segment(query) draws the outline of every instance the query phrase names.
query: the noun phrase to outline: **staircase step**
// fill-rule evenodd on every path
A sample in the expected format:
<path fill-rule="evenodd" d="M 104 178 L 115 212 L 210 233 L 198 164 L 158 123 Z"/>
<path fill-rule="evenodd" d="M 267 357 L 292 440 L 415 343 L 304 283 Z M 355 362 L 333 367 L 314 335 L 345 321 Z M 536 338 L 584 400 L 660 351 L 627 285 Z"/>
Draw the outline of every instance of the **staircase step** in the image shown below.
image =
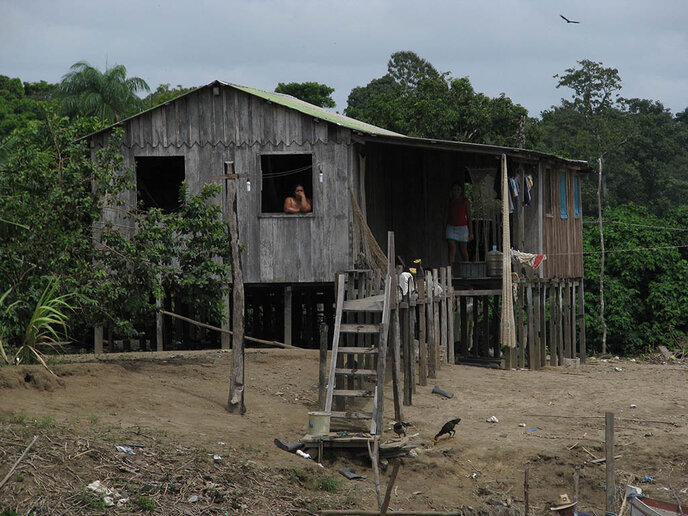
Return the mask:
<path fill-rule="evenodd" d="M 370 334 L 379 333 L 380 329 L 380 324 L 362 324 L 348 323 L 344 323 L 340 325 L 340 333 L 349 333 Z"/>
<path fill-rule="evenodd" d="M 333 411 L 329 414 L 331 414 L 331 418 L 358 419 L 372 419 L 372 412 L 343 412 Z"/>
<path fill-rule="evenodd" d="M 370 390 L 355 390 L 337 389 L 333 389 L 333 396 L 350 397 L 363 397 L 372 398 L 374 395 L 374 391 Z"/>
<path fill-rule="evenodd" d="M 342 308 L 345 311 L 376 312 L 380 312 L 383 310 L 384 300 L 384 294 L 364 298 L 344 301 Z"/>
<path fill-rule="evenodd" d="M 378 354 L 378 348 L 368 347 L 338 347 L 338 353 L 357 354 Z"/>
<path fill-rule="evenodd" d="M 334 370 L 336 374 L 348 375 L 371 376 L 377 376 L 377 370 L 357 369 L 338 368 Z"/>

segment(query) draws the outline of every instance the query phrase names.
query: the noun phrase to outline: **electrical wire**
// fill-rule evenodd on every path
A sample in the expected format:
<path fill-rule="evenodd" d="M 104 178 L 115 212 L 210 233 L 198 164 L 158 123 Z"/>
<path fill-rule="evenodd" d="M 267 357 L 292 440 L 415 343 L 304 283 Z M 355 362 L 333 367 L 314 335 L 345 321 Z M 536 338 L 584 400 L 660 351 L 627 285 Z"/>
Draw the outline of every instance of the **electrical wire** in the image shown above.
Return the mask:
<path fill-rule="evenodd" d="M 667 227 L 646 225 L 619 221 L 602 221 L 603 224 L 618 224 L 651 229 L 667 230 L 680 231 L 688 231 L 688 228 Z M 582 224 L 595 225 L 599 224 L 599 221 L 590 219 L 588 220 L 584 220 Z"/>

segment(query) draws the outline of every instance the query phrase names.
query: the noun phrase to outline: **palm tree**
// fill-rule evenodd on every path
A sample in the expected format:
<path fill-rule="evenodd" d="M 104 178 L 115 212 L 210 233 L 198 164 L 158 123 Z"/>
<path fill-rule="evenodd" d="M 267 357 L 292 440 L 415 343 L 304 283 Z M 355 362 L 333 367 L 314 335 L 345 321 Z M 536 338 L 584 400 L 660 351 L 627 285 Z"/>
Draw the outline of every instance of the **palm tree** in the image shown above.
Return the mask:
<path fill-rule="evenodd" d="M 122 118 L 136 113 L 143 108 L 143 101 L 136 94 L 141 91 L 149 92 L 150 88 L 144 80 L 138 77 L 127 77 L 126 68 L 121 64 L 108 69 L 103 73 L 86 62 L 80 61 L 71 66 L 70 71 L 64 75 L 58 89 L 58 93 L 65 114 L 72 116 L 78 115 L 95 116 L 106 122 L 117 122 Z"/>

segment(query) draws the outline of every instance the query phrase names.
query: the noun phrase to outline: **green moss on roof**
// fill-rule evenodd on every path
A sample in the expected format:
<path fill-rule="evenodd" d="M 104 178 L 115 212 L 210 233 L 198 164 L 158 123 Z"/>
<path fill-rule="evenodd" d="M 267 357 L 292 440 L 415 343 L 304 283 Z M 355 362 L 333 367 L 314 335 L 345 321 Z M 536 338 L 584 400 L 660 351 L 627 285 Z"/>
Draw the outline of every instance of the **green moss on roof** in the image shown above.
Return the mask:
<path fill-rule="evenodd" d="M 362 122 L 300 100 L 291 96 L 274 92 L 270 92 L 242 86 L 230 83 L 223 83 L 229 86 L 272 102 L 317 118 L 322 119 L 353 130 L 373 135 L 404 136 L 404 135 Z"/>

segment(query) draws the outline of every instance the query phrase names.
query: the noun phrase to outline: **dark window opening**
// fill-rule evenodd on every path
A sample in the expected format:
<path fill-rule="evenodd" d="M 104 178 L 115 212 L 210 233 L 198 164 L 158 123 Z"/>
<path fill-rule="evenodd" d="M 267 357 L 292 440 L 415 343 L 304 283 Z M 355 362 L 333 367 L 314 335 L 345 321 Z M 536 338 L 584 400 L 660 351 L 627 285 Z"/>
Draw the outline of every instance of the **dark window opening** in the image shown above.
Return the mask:
<path fill-rule="evenodd" d="M 312 201 L 313 193 L 313 177 L 312 154 L 267 154 L 261 156 L 262 183 L 261 188 L 261 213 L 284 213 L 284 202 L 287 197 L 293 196 L 295 187 L 299 185 L 303 185 L 306 198 Z"/>
<path fill-rule="evenodd" d="M 137 203 L 145 209 L 159 208 L 166 212 L 176 211 L 180 206 L 180 193 L 181 185 L 185 178 L 184 156 L 173 156 L 171 157 L 136 157 L 137 197 Z"/>

